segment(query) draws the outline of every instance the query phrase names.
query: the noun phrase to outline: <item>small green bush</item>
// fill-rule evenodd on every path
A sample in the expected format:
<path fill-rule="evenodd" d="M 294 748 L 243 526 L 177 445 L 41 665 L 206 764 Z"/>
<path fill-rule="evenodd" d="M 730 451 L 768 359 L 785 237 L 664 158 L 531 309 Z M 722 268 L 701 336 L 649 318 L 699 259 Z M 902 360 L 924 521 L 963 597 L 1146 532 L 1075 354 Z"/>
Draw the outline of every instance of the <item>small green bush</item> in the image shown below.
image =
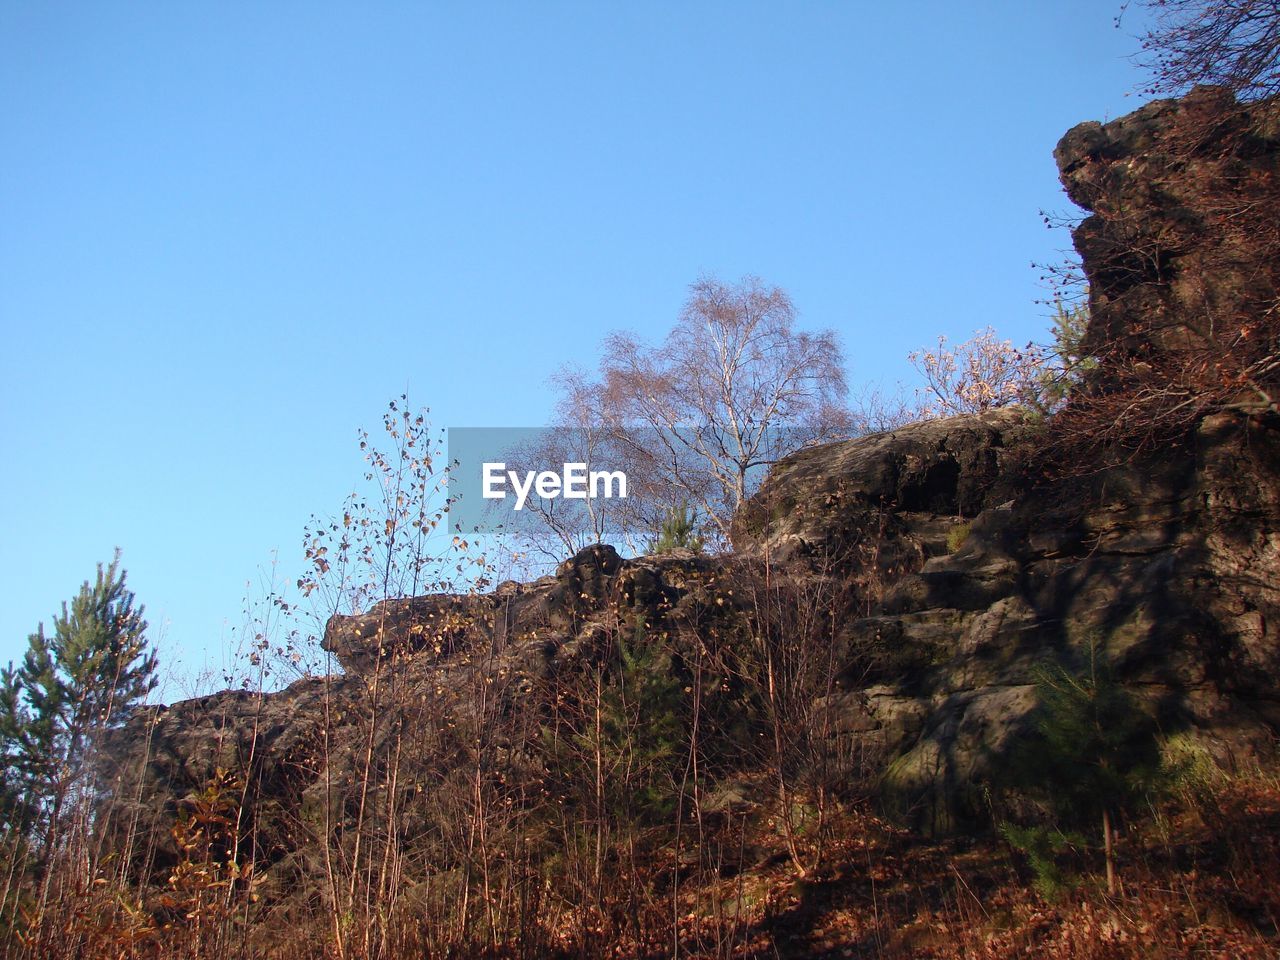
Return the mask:
<path fill-rule="evenodd" d="M 1116 818 L 1140 807 L 1143 801 L 1167 788 L 1168 777 L 1161 761 L 1155 721 L 1113 676 L 1094 643 L 1091 647 L 1089 662 L 1083 669 L 1073 670 L 1059 664 L 1042 668 L 1037 674 L 1038 705 L 1033 715 L 1034 730 L 1007 759 L 1006 780 L 1015 791 L 1039 801 L 1049 816 L 1048 828 L 1066 837 L 1069 830 L 1101 827 L 1109 893 L 1115 890 L 1114 838 Z M 1012 834 L 1010 842 L 1026 852 L 1037 877 L 1052 886 L 1053 874 L 1035 861 L 1055 856 L 1054 845 L 1025 831 Z"/>
<path fill-rule="evenodd" d="M 1220 785 L 1226 777 L 1206 748 L 1191 735 L 1179 732 L 1163 739 L 1160 745 L 1160 761 L 1162 774 L 1171 790 L 1195 799 L 1206 797 L 1212 794 L 1214 788 Z"/>
<path fill-rule="evenodd" d="M 1080 835 L 1073 833 L 1064 833 L 1054 828 L 1043 826 L 1020 826 L 1007 822 L 1000 825 L 999 832 L 1006 841 L 1025 856 L 1034 875 L 1033 887 L 1046 901 L 1055 902 L 1077 885 L 1077 876 L 1064 869 L 1061 862 L 1064 856 L 1087 847 L 1087 843 Z"/>
<path fill-rule="evenodd" d="M 966 522 L 953 526 L 948 532 L 946 541 L 948 553 L 956 553 L 966 542 L 970 534 L 971 524 Z"/>

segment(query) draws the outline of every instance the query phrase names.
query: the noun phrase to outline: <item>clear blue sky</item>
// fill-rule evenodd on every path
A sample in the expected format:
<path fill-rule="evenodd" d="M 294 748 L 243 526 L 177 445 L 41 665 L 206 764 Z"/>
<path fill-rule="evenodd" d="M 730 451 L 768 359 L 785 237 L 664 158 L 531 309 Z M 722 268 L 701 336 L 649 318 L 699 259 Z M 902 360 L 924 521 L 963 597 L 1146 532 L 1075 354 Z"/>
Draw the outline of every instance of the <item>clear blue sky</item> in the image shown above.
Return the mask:
<path fill-rule="evenodd" d="M 333 510 L 361 471 L 354 430 L 376 426 L 386 400 L 408 388 L 441 425 L 538 425 L 554 403 L 545 380 L 563 361 L 593 362 L 601 335 L 621 327 L 660 337 L 698 274 L 757 275 L 790 291 L 805 325 L 837 329 L 845 345 L 851 382 L 908 380 L 906 353 L 943 333 L 957 339 L 988 323 L 1018 342 L 1045 337 L 1044 291 L 1030 262 L 1052 260 L 1068 239 L 1042 226 L 1040 209 L 1067 211 L 1050 152 L 1070 125 L 1136 109 L 1135 18 L 1114 29 L 1118 1 L 922 3 L 22 3 L 0 5 L 0 431 L 5 467 L 0 474 L 0 662 L 20 656 L 27 636 L 116 546 L 170 658 L 192 666 L 221 657 L 249 583 L 277 549 L 285 578 L 298 574 L 301 529 L 309 514 Z"/>

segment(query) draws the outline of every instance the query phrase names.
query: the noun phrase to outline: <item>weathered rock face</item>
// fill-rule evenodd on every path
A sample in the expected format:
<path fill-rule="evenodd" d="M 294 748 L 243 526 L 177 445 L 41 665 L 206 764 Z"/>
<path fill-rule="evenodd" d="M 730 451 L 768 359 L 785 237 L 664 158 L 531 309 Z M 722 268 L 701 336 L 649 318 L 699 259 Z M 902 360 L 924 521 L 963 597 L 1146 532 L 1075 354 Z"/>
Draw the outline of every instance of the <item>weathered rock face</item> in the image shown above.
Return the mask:
<path fill-rule="evenodd" d="M 1087 344 L 1097 353 L 1115 343 L 1136 356 L 1149 358 L 1194 349 L 1238 325 L 1251 325 L 1266 314 L 1280 292 L 1280 236 L 1280 111 L 1264 105 L 1237 105 L 1228 90 L 1200 86 L 1183 99 L 1157 101 L 1107 124 L 1082 123 L 1067 133 L 1054 151 L 1066 192 L 1075 203 L 1092 213 L 1073 233 L 1091 288 L 1091 326 Z M 1260 325 L 1258 334 L 1276 334 Z"/>
<path fill-rule="evenodd" d="M 778 560 L 824 557 L 850 562 L 849 550 L 856 543 L 876 544 L 883 568 L 917 567 L 930 554 L 943 550 L 950 527 L 1012 497 L 1017 490 L 1016 471 L 1010 468 L 1011 449 L 1027 432 L 1022 411 L 996 410 L 984 415 L 923 422 L 895 431 L 801 451 L 776 465 L 758 492 L 734 520 L 734 545 L 738 551 L 753 554 L 766 553 Z"/>
<path fill-rule="evenodd" d="M 957 550 L 930 555 L 919 565 L 885 579 L 883 594 L 864 615 L 849 620 L 836 639 L 843 670 L 840 691 L 829 699 L 837 735 L 849 741 L 840 753 L 854 756 L 873 748 L 888 756 L 884 798 L 902 817 L 927 830 L 947 830 L 984 818 L 982 791 L 1012 740 L 1025 734 L 1025 717 L 1035 704 L 1036 671 L 1048 661 L 1085 666 L 1094 648 L 1114 665 L 1118 677 L 1141 695 L 1166 732 L 1189 731 L 1224 763 L 1249 762 L 1270 753 L 1280 722 L 1280 628 L 1280 432 L 1236 413 L 1204 420 L 1192 446 L 1163 462 L 1118 468 L 1074 484 L 1024 489 L 1016 499 L 978 511 Z M 804 520 L 811 542 L 838 540 L 848 528 L 846 512 L 833 504 L 825 527 L 817 510 Z M 807 453 L 810 475 L 826 483 L 848 451 L 833 447 Z M 790 494 L 813 504 L 826 502 L 793 489 Z M 973 424 L 960 419 L 954 425 L 967 433 Z M 829 472 L 813 460 L 827 456 Z"/>
<path fill-rule="evenodd" d="M 433 596 L 383 601 L 361 616 L 334 616 L 327 625 L 323 644 L 343 663 L 345 674 L 301 680 L 267 695 L 237 689 L 138 712 L 110 743 L 105 779 L 113 795 L 109 824 L 122 845 L 132 835 L 133 849 L 147 851 L 143 869 L 160 879 L 179 854 L 170 830 L 186 800 L 201 794 L 226 771 L 241 811 L 236 833 L 251 838 L 264 898 L 304 896 L 324 870 L 325 837 L 339 852 L 351 847 L 362 810 L 387 801 L 386 765 L 394 761 L 397 802 L 417 806 L 423 830 L 459 814 L 436 806 L 442 787 L 473 774 L 476 736 L 493 737 L 494 753 L 483 761 L 489 774 L 497 762 L 506 778 L 519 777 L 533 791 L 544 771 L 518 750 L 519 731 L 497 730 L 520 703 L 534 718 L 555 696 L 558 682 L 596 661 L 609 639 L 640 628 L 660 634 L 692 609 L 712 606 L 708 595 L 722 569 L 717 561 L 687 552 L 624 561 L 611 546 L 591 546 L 560 565 L 555 574 L 527 584 L 504 583 L 491 593 L 466 596 Z M 452 758 L 453 768 L 441 769 L 440 758 Z"/>
<path fill-rule="evenodd" d="M 682 585 L 684 574 L 707 570 L 715 565 L 706 558 L 683 553 L 630 561 L 623 560 L 611 545 L 593 545 L 561 563 L 553 575 L 525 584 L 508 581 L 489 594 L 435 595 L 382 601 L 360 616 L 334 616 L 327 623 L 322 647 L 334 654 L 347 672 L 369 674 L 381 660 L 447 662 L 449 658 L 485 649 L 504 651 L 523 648 L 539 638 L 553 645 L 576 635 L 607 608 L 616 613 L 617 604 L 644 610 L 661 620 L 660 607 L 672 600 L 678 590 L 666 581 Z"/>
<path fill-rule="evenodd" d="M 1160 369 L 1170 406 L 1176 409 L 1190 390 L 1215 389 L 1222 401 L 1160 451 L 1091 475 L 1087 463 L 1054 484 L 1031 484 L 1020 476 L 1017 417 L 941 421 L 849 444 L 806 451 L 781 464 L 741 519 L 741 546 L 804 559 L 843 556 L 865 560 L 860 576 L 876 590 L 838 637 L 845 687 L 830 700 L 834 724 L 854 752 L 875 743 L 890 758 L 884 781 L 886 801 L 919 826 L 942 830 L 983 816 L 982 789 L 1035 703 L 1036 668 L 1048 661 L 1082 666 L 1096 647 L 1147 703 L 1165 731 L 1190 731 L 1224 762 L 1252 760 L 1273 750 L 1280 719 L 1278 694 L 1280 570 L 1280 429 L 1272 390 L 1280 347 L 1280 244 L 1280 124 L 1273 106 L 1240 106 L 1224 91 L 1201 88 L 1183 100 L 1158 102 L 1106 125 L 1086 122 L 1067 133 L 1054 152 L 1069 196 L 1092 213 L 1073 234 L 1091 285 L 1091 324 L 1086 340 L 1105 364 L 1091 389 L 1106 392 L 1116 363 L 1140 403 L 1143 371 Z M 930 527 L 948 513 L 971 519 L 959 550 L 941 551 Z M 872 556 L 880 565 L 872 578 L 864 566 Z"/>
<path fill-rule="evenodd" d="M 271 882 L 286 891 L 292 878 L 321 874 L 321 846 L 342 850 L 365 803 L 400 803 L 400 818 L 426 825 L 458 817 L 436 799 L 450 782 L 476 771 L 475 740 L 516 702 L 537 704 L 526 717 L 551 717 L 562 685 L 595 661 L 606 636 L 640 628 L 655 637 L 726 641 L 753 628 L 750 606 L 726 588 L 740 569 L 772 564 L 796 578 L 851 584 L 832 642 L 840 683 L 820 704 L 842 756 L 879 758 L 884 804 L 923 830 L 949 830 L 983 819 L 982 791 L 1007 747 L 1025 734 L 1037 666 L 1048 660 L 1077 665 L 1099 648 L 1168 732 L 1189 731 L 1226 763 L 1252 761 L 1273 751 L 1280 722 L 1280 422 L 1266 410 L 1225 409 L 1201 419 L 1176 447 L 1084 477 L 1032 484 L 1021 465 L 1037 434 L 1016 409 L 929 423 L 800 452 L 780 463 L 734 523 L 735 558 L 681 555 L 624 560 L 611 547 L 593 547 L 568 560 L 550 577 L 469 597 L 434 596 L 385 601 L 360 617 L 334 617 L 323 638 L 346 674 L 302 681 L 264 698 L 233 691 L 140 713 L 114 741 L 115 823 L 154 832 L 157 867 L 177 855 L 165 832 L 183 797 L 198 792 L 219 768 L 243 772 L 258 857 L 273 864 Z M 1056 153 L 1070 195 L 1095 213 L 1075 235 L 1093 286 L 1094 342 L 1125 343 L 1132 354 L 1152 357 L 1195 349 L 1200 332 L 1190 317 L 1228 314 L 1264 338 L 1280 339 L 1274 303 L 1276 265 L 1207 215 L 1214 191 L 1274 196 L 1280 143 L 1249 117 L 1202 91 L 1185 101 L 1154 104 L 1106 126 L 1086 123 L 1065 136 Z M 1232 147 L 1170 152 L 1162 145 L 1215 105 Z M 484 775 L 536 785 L 544 773 L 511 739 L 498 743 Z M 399 764 L 391 794 L 370 798 L 361 791 L 371 757 L 393 757 Z M 690 650 L 673 650 L 673 670 Z"/>

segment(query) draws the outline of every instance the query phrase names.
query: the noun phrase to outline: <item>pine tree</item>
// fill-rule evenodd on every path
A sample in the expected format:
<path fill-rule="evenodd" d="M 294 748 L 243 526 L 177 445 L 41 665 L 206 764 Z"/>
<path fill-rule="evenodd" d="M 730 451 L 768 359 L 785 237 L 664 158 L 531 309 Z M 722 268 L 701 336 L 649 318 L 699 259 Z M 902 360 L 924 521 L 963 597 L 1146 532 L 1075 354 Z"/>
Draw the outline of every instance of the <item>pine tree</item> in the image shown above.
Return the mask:
<path fill-rule="evenodd" d="M 650 636 L 642 616 L 633 623 L 632 637 L 619 636 L 616 648 L 616 682 L 605 691 L 603 707 L 603 733 L 606 751 L 612 756 L 617 769 L 628 771 L 615 798 L 615 815 L 625 823 L 646 825 L 661 822 L 672 813 L 676 800 L 675 772 L 682 755 L 685 738 L 686 698 L 670 650 Z"/>
<path fill-rule="evenodd" d="M 686 549 L 697 553 L 702 551 L 702 540 L 697 534 L 697 515 L 686 502 L 672 508 L 664 518 L 657 536 L 653 540 L 650 550 L 651 554 L 663 554 L 678 549 Z"/>
<path fill-rule="evenodd" d="M 1049 351 L 1054 361 L 1047 365 L 1041 376 L 1038 405 L 1046 411 L 1058 410 L 1097 366 L 1097 359 L 1087 354 L 1084 348 L 1084 339 L 1089 325 L 1090 313 L 1087 301 L 1081 301 L 1069 306 L 1060 298 L 1055 301 L 1055 312 L 1052 318 L 1054 343 Z"/>
<path fill-rule="evenodd" d="M 1114 854 L 1115 819 L 1161 786 L 1160 761 L 1155 722 L 1111 673 L 1096 643 L 1092 643 L 1088 665 L 1078 672 L 1060 666 L 1042 668 L 1037 677 L 1039 704 L 1033 716 L 1035 736 L 1026 739 L 1010 758 L 1009 784 L 1043 800 L 1055 820 L 1051 831 L 1068 840 L 1070 835 L 1061 831 L 1101 824 L 1108 893 L 1117 890 Z M 1026 831 L 1016 827 L 1005 836 L 1036 857 L 1030 845 L 1013 839 L 1018 836 L 1033 837 L 1041 847 L 1045 831 Z"/>
<path fill-rule="evenodd" d="M 20 665 L 0 669 L 0 739 L 6 764 L 6 786 L 13 799 L 7 806 L 11 824 L 29 828 L 42 823 L 47 838 L 52 838 L 70 793 L 83 774 L 99 733 L 120 724 L 132 709 L 156 687 L 156 655 L 148 649 L 144 611 L 126 585 L 126 573 L 119 566 L 119 550 L 109 565 L 99 564 L 95 583 L 85 582 L 76 597 L 54 618 L 52 634 L 46 634 L 43 623 L 28 638 L 28 648 Z"/>
<path fill-rule="evenodd" d="M 30 735 L 30 715 L 24 704 L 17 670 L 11 665 L 0 669 L 0 827 L 25 831 L 31 826 L 31 812 L 27 784 L 32 780 L 22 760 L 28 754 L 24 747 L 24 739 Z"/>

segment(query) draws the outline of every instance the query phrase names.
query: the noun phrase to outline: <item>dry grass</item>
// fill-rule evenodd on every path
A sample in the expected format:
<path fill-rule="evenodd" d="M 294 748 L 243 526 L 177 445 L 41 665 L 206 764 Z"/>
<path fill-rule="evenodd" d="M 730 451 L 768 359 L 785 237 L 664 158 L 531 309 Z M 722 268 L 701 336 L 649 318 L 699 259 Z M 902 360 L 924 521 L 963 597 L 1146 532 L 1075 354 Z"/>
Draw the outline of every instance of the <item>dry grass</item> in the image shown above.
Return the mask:
<path fill-rule="evenodd" d="M 1280 949 L 1280 787 L 1275 779 L 1256 775 L 1231 779 L 1168 804 L 1123 835 L 1119 850 L 1122 893 L 1109 898 L 1092 872 L 1055 904 L 1033 894 L 1026 869 L 1008 847 L 991 837 L 925 842 L 858 810 L 842 809 L 833 818 L 826 865 L 798 880 L 786 837 L 766 801 L 705 820 L 703 843 L 723 854 L 709 858 L 706 850 L 654 847 L 627 872 L 617 871 L 595 903 L 572 903 L 541 874 L 520 877 L 494 863 L 489 895 L 506 897 L 521 887 L 523 900 L 507 904 L 503 928 L 458 929 L 449 902 L 458 891 L 441 884 L 435 902 L 423 899 L 385 919 L 386 933 L 368 953 L 350 936 L 347 955 L 390 960 L 413 957 L 687 957 L 1050 958 L 1274 957 Z M 78 957 L 82 960 L 149 960 L 163 958 L 316 960 L 337 956 L 333 917 L 317 914 L 280 926 L 268 904 L 253 900 L 252 864 L 234 864 L 218 844 L 229 821 L 225 790 L 214 786 L 175 828 L 187 855 L 159 888 L 141 892 L 120 882 L 106 858 L 90 882 L 65 884 L 43 913 L 33 911 L 29 891 L 0 952 L 6 958 Z"/>

